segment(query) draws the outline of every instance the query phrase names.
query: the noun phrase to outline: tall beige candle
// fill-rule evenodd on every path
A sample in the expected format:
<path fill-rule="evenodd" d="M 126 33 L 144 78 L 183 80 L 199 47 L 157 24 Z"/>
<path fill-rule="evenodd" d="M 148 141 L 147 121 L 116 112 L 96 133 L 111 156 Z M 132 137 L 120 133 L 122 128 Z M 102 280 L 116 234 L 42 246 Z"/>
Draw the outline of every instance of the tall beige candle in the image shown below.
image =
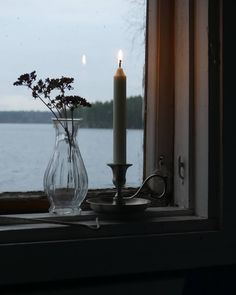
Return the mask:
<path fill-rule="evenodd" d="M 114 88 L 113 109 L 113 164 L 126 164 L 126 76 L 122 68 L 122 52 L 120 49 L 118 56 L 118 62 L 119 66 L 115 74 L 114 79 Z"/>

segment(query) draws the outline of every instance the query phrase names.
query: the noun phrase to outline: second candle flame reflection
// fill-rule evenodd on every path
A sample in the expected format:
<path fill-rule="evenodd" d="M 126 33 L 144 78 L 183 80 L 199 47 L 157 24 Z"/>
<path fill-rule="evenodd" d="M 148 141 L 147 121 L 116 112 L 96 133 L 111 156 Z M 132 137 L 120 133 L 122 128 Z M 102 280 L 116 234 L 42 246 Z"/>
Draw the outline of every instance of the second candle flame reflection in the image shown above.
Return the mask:
<path fill-rule="evenodd" d="M 86 65 L 86 55 L 84 53 L 82 56 L 82 64 L 85 65 Z"/>

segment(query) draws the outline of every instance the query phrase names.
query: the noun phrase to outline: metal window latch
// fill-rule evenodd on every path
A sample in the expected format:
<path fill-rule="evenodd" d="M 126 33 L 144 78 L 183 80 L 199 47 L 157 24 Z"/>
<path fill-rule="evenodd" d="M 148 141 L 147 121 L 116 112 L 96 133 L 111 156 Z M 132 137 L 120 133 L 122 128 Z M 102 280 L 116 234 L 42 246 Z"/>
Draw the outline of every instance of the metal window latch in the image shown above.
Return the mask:
<path fill-rule="evenodd" d="M 161 171 L 164 165 L 164 155 L 160 155 L 158 164 L 159 166 L 160 171 Z"/>
<path fill-rule="evenodd" d="M 182 185 L 184 184 L 184 180 L 185 176 L 184 178 L 185 167 L 184 162 L 181 157 L 180 155 L 178 158 L 178 175 L 179 177 L 182 181 Z"/>

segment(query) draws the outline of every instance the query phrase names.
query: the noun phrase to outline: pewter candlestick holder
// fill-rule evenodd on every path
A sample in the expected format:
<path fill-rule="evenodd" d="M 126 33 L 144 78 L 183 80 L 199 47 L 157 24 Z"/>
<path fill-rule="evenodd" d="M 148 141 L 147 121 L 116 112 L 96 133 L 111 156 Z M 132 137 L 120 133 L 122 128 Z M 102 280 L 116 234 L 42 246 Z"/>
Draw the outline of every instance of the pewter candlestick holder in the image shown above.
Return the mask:
<path fill-rule="evenodd" d="M 155 177 L 161 178 L 163 180 L 164 184 L 163 192 L 157 197 L 160 199 L 165 195 L 167 186 L 166 178 L 155 172 L 145 179 L 143 183 L 136 193 L 131 196 L 127 197 L 123 196 L 122 190 L 126 182 L 126 175 L 127 169 L 133 164 L 107 164 L 112 169 L 113 175 L 113 184 L 115 185 L 116 191 L 114 197 L 107 197 L 103 196 L 89 199 L 86 201 L 89 203 L 92 210 L 98 213 L 107 213 L 114 214 L 137 213 L 142 212 L 149 206 L 151 202 L 150 200 L 138 197 L 145 184 L 151 179 Z"/>

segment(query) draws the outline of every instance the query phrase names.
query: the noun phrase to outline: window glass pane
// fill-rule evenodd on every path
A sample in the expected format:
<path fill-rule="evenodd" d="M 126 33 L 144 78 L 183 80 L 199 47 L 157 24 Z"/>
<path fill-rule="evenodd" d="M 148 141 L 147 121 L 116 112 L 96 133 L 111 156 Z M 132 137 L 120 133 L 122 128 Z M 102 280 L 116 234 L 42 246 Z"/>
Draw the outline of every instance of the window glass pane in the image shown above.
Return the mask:
<path fill-rule="evenodd" d="M 54 141 L 54 131 L 48 115 L 41 113 L 47 111 L 40 101 L 33 99 L 29 90 L 23 87 L 16 87 L 12 85 L 19 75 L 36 70 L 39 78 L 68 76 L 75 78 L 73 94 L 77 94 L 88 99 L 91 103 L 100 102 L 92 106 L 88 121 L 84 120 L 78 135 L 79 144 L 88 174 L 90 188 L 99 188 L 112 186 L 112 177 L 110 169 L 106 164 L 112 162 L 112 131 L 110 110 L 113 93 L 113 79 L 117 66 L 117 54 L 120 47 L 124 53 L 123 67 L 127 77 L 128 117 L 127 144 L 127 162 L 134 165 L 127 172 L 127 185 L 138 186 L 142 179 L 143 152 L 142 110 L 144 54 L 145 18 L 146 4 L 145 0 L 134 1 L 130 0 L 43 0 L 39 1 L 29 0 L 9 0 L 0 2 L 0 41 L 1 47 L 0 62 L 1 66 L 0 103 L 0 191 L 16 191 L 39 190 L 43 189 L 43 175 L 53 149 Z M 86 58 L 86 65 L 81 61 L 84 54 Z"/>

